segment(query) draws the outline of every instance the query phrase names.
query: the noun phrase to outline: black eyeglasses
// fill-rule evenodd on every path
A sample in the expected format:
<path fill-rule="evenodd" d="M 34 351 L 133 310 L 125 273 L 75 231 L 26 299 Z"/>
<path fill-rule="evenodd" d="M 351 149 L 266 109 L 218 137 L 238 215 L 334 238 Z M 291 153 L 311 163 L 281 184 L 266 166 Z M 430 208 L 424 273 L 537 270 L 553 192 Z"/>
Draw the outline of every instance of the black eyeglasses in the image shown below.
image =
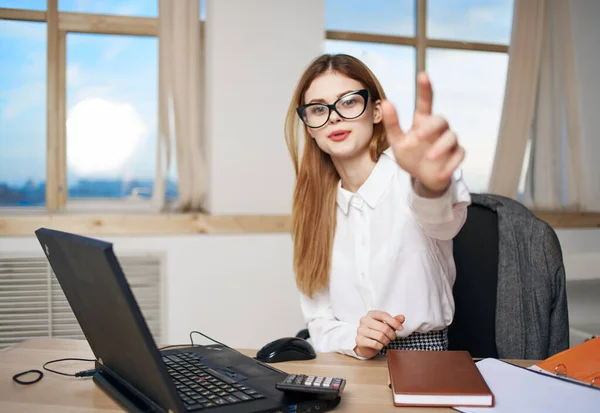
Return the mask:
<path fill-rule="evenodd" d="M 306 126 L 310 128 L 319 128 L 326 124 L 330 118 L 332 109 L 341 117 L 345 119 L 353 119 L 357 118 L 363 114 L 366 108 L 369 94 L 366 89 L 359 90 L 351 92 L 342 96 L 332 104 L 318 103 L 311 103 L 297 107 L 296 111 Z"/>

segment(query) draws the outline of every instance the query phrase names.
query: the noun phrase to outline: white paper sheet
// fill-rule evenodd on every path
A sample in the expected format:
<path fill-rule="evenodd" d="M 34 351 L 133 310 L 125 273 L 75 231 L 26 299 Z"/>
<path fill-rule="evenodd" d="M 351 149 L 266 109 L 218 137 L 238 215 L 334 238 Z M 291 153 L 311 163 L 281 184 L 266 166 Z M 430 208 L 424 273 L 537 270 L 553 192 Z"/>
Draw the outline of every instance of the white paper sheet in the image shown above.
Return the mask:
<path fill-rule="evenodd" d="M 565 413 L 569 412 L 586 413 L 600 413 L 600 391 L 589 386 L 572 383 L 541 373 L 520 367 L 492 358 L 479 361 L 476 364 L 495 397 L 495 406 L 491 408 L 455 407 L 454 409 L 464 413 L 516 413 L 520 412 L 535 413 Z"/>

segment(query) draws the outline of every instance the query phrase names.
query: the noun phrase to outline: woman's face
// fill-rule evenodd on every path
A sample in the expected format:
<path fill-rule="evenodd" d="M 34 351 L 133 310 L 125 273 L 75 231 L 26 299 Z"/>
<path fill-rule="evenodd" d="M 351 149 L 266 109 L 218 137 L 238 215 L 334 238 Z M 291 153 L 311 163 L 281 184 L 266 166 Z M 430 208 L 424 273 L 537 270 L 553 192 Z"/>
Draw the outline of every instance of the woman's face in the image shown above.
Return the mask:
<path fill-rule="evenodd" d="M 368 153 L 369 143 L 372 137 L 374 124 L 381 122 L 382 116 L 379 101 L 375 102 L 368 97 L 365 101 L 364 96 L 352 93 L 366 88 L 363 84 L 342 74 L 334 72 L 326 72 L 315 79 L 305 93 L 303 104 L 318 103 L 332 104 L 336 103 L 336 109 L 346 117 L 353 117 L 353 119 L 346 119 L 334 110 L 330 110 L 324 106 L 309 106 L 305 108 L 303 118 L 312 126 L 319 126 L 314 128 L 307 128 L 312 138 L 314 138 L 319 148 L 331 156 L 340 160 L 358 157 Z"/>

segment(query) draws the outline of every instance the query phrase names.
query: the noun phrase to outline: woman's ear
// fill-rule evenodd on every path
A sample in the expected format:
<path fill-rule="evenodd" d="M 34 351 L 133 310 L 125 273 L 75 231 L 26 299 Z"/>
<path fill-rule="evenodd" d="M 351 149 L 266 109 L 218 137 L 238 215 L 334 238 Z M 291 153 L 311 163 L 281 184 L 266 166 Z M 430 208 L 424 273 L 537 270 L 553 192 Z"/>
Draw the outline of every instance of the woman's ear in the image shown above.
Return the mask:
<path fill-rule="evenodd" d="M 381 122 L 383 118 L 383 116 L 381 106 L 381 100 L 378 100 L 374 102 L 373 109 L 373 124 L 377 124 Z"/>

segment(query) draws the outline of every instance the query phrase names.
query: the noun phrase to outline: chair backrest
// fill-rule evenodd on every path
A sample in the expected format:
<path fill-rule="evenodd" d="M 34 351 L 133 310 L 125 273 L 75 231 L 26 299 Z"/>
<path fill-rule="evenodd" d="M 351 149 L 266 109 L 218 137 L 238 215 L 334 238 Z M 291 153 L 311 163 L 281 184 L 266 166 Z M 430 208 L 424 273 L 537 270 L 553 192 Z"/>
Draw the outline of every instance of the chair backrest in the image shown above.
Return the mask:
<path fill-rule="evenodd" d="M 454 239 L 453 246 L 453 253 L 456 266 L 456 279 L 453 289 L 455 304 L 455 314 L 453 322 L 448 328 L 449 350 L 468 350 L 472 357 L 498 357 L 496 346 L 495 326 L 499 251 L 498 218 L 496 212 L 484 206 L 472 203 L 468 208 L 467 220 L 461 230 Z"/>

